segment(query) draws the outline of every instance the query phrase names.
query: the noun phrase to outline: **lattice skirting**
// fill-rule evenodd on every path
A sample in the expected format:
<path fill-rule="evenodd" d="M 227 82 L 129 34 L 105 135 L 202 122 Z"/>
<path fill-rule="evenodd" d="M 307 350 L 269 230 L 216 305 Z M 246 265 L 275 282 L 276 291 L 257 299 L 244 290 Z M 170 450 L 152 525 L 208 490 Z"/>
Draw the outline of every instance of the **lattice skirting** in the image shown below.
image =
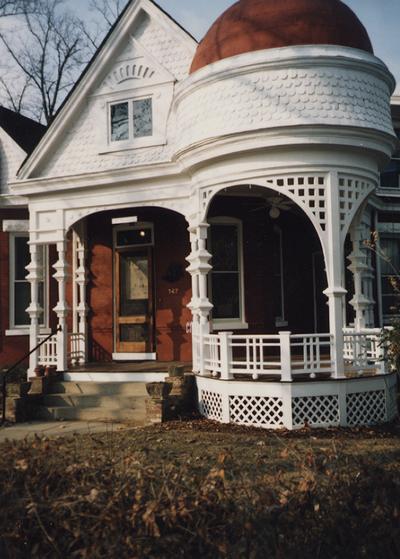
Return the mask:
<path fill-rule="evenodd" d="M 318 396 L 296 397 L 292 399 L 292 421 L 294 427 L 303 427 L 304 425 L 317 426 L 326 426 L 339 425 L 340 420 L 339 411 L 339 400 L 337 395 L 326 395 L 324 396 Z"/>
<path fill-rule="evenodd" d="M 290 383 L 268 382 L 264 383 L 225 381 L 197 376 L 200 412 L 204 417 L 221 422 L 275 429 L 284 428 L 297 429 L 307 425 L 312 427 L 357 426 L 380 424 L 394 419 L 397 415 L 397 392 L 396 377 L 391 375 L 368 379 L 341 381 L 331 381 L 316 383 Z"/>
<path fill-rule="evenodd" d="M 230 421 L 234 423 L 245 425 L 250 425 L 269 428 L 283 427 L 283 402 L 282 398 L 261 396 L 244 396 L 238 395 L 229 397 L 229 403 Z"/>
<path fill-rule="evenodd" d="M 218 421 L 223 421 L 222 410 L 222 395 L 211 391 L 205 390 L 201 390 L 200 408 L 200 412 L 204 417 Z"/>

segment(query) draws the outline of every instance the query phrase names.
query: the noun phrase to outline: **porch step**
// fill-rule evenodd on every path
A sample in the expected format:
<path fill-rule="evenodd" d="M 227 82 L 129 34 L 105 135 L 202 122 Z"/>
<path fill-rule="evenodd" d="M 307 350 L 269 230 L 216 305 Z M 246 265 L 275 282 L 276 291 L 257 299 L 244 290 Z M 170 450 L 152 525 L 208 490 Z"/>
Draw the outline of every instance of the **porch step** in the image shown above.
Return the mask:
<path fill-rule="evenodd" d="M 34 414 L 37 419 L 51 420 L 118 421 L 128 421 L 143 426 L 146 422 L 146 413 L 145 402 L 147 394 L 144 382 L 113 382 L 109 383 L 87 382 L 54 382 L 50 388 L 50 393 L 43 396 L 41 404 L 36 407 Z"/>
<path fill-rule="evenodd" d="M 53 383 L 50 390 L 51 394 L 63 394 L 86 395 L 100 395 L 109 396 L 113 395 L 118 396 L 128 395 L 147 396 L 146 387 L 145 389 L 146 382 L 94 382 L 88 381 L 82 382 L 62 381 Z"/>
<path fill-rule="evenodd" d="M 130 408 L 122 409 L 108 409 L 100 407 L 94 408 L 64 407 L 55 407 L 39 406 L 36 411 L 36 418 L 46 420 L 70 420 L 93 421 L 128 421 L 140 425 L 146 425 L 146 416 L 145 409 L 136 409 Z"/>
<path fill-rule="evenodd" d="M 104 408 L 108 410 L 124 408 L 124 409 L 145 407 L 145 397 L 141 395 L 121 396 L 112 395 L 88 394 L 49 394 L 43 397 L 43 405 L 47 407 L 64 407 L 89 408 Z"/>

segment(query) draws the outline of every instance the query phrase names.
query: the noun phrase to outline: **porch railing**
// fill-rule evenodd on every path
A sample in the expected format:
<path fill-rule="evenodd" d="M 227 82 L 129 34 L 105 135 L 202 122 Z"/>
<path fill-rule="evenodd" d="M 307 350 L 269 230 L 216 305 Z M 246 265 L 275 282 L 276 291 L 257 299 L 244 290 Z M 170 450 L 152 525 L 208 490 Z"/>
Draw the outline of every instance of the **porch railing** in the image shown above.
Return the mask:
<path fill-rule="evenodd" d="M 235 376 L 250 375 L 255 381 L 261 376 L 277 377 L 283 380 L 291 381 L 293 376 L 306 374 L 313 378 L 322 373 L 330 373 L 331 362 L 330 351 L 332 339 L 329 334 L 318 334 L 292 335 L 288 332 L 282 332 L 277 335 L 236 335 L 226 332 L 215 334 L 203 335 L 204 351 L 204 368 L 215 376 L 219 375 L 223 379 L 231 379 Z"/>
<path fill-rule="evenodd" d="M 378 370 L 382 373 L 388 372 L 387 347 L 382 338 L 382 329 L 364 329 L 357 331 L 351 328 L 344 328 L 344 357 L 347 369 L 353 371 L 362 373 L 363 371 L 374 370 Z"/>
<path fill-rule="evenodd" d="M 331 376 L 333 369 L 332 352 L 333 336 L 329 334 L 292 334 L 288 332 L 281 332 L 276 335 L 242 335 L 229 332 L 222 332 L 195 337 L 196 344 L 203 343 L 202 352 L 196 351 L 197 355 L 203 354 L 204 366 L 200 365 L 199 370 L 227 380 L 237 378 L 246 375 L 256 380 L 261 377 L 276 377 L 283 381 L 290 381 L 297 377 L 304 376 L 312 379 L 324 376 Z M 386 356 L 386 349 L 382 341 L 382 331 L 378 329 L 368 329 L 357 332 L 347 327 L 344 331 L 344 350 L 345 372 L 362 374 L 371 371 L 381 375 L 389 371 Z"/>
<path fill-rule="evenodd" d="M 38 363 L 42 366 L 57 366 L 57 335 L 53 334 L 41 347 L 40 345 Z M 83 356 L 82 345 L 82 340 L 84 340 L 84 335 L 79 333 L 68 333 L 68 361 L 71 366 L 74 366 L 81 362 Z M 47 337 L 42 335 L 39 338 L 39 343 Z"/>

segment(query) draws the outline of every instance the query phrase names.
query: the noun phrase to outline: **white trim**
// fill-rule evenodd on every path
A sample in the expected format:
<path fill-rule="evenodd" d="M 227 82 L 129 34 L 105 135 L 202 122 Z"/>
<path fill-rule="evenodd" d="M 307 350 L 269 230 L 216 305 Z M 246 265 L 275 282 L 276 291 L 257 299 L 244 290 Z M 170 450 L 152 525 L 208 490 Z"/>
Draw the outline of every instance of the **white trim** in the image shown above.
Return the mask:
<path fill-rule="evenodd" d="M 162 381 L 169 376 L 167 372 L 137 373 L 115 373 L 111 372 L 107 373 L 99 372 L 86 373 L 82 372 L 68 372 L 63 374 L 64 381 L 85 382 L 100 382 L 104 383 L 115 382 L 153 382 Z"/>
<path fill-rule="evenodd" d="M 29 220 L 3 220 L 3 232 L 20 232 L 29 233 Z"/>
<path fill-rule="evenodd" d="M 113 218 L 112 219 L 112 225 L 129 224 L 137 223 L 138 221 L 138 217 L 136 216 L 130 216 L 132 217 Z"/>
<path fill-rule="evenodd" d="M 112 359 L 116 361 L 142 360 L 154 360 L 158 359 L 156 353 L 113 353 L 112 355 Z"/>
<path fill-rule="evenodd" d="M 212 329 L 218 329 L 218 331 L 231 330 L 241 330 L 248 329 L 249 327 L 248 323 L 244 321 L 238 320 L 237 321 L 233 320 L 218 319 L 216 320 L 212 320 L 210 321 L 212 326 L 216 327 Z"/>
<path fill-rule="evenodd" d="M 219 330 L 240 329 L 244 329 L 248 328 L 248 324 L 245 320 L 245 300 L 244 277 L 243 254 L 243 229 L 242 222 L 239 218 L 227 216 L 216 216 L 207 220 L 210 225 L 235 225 L 237 229 L 237 242 L 238 264 L 239 292 L 239 310 L 240 316 L 236 317 L 218 319 L 210 318 L 214 329 Z M 209 284 L 208 282 L 210 296 L 209 297 L 210 302 L 212 302 L 212 274 L 213 270 L 211 268 L 209 276 Z M 210 247 L 209 251 L 211 252 L 211 246 L 212 228 L 210 227 L 209 237 L 210 241 Z"/>
<path fill-rule="evenodd" d="M 29 326 L 27 327 L 22 327 L 18 328 L 8 329 L 5 332 L 5 336 L 29 336 L 30 333 Z M 41 328 L 40 330 L 40 334 L 43 335 L 48 335 L 51 333 L 51 329 L 47 328 Z"/>

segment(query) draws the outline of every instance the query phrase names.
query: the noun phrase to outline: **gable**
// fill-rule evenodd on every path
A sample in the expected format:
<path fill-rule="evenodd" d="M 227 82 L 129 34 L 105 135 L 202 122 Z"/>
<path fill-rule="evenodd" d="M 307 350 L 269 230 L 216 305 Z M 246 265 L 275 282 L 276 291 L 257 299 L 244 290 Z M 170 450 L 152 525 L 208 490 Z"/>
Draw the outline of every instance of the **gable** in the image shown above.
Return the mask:
<path fill-rule="evenodd" d="M 10 195 L 9 183 L 15 180 L 19 168 L 26 156 L 26 153 L 10 135 L 0 126 L 0 195 Z"/>
<path fill-rule="evenodd" d="M 132 2 L 100 51 L 60 112 L 43 140 L 21 170 L 19 178 L 28 178 L 47 176 L 64 176 L 169 160 L 168 139 L 168 118 L 173 97 L 175 83 L 188 76 L 189 68 L 197 43 L 187 35 L 155 5 L 147 0 L 138 0 Z M 152 99 L 154 114 L 156 136 L 151 140 L 119 149 L 117 145 L 109 146 L 109 120 L 110 104 L 145 97 Z"/>

